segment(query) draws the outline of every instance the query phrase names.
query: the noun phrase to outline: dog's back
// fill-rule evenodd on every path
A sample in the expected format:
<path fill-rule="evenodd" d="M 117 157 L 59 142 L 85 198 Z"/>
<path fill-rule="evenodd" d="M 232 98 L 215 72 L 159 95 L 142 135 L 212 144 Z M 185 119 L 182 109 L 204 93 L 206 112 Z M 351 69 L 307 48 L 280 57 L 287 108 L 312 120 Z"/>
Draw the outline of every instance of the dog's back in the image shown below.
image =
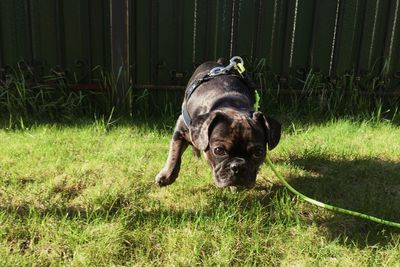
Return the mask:
<path fill-rule="evenodd" d="M 248 86 L 239 75 L 226 74 L 220 75 L 200 84 L 195 90 L 189 100 L 185 99 L 183 105 L 188 107 L 188 111 L 191 116 L 197 116 L 200 114 L 206 113 L 218 108 L 225 107 L 244 109 L 252 109 L 254 102 L 254 94 L 253 89 Z M 213 68 L 222 66 L 220 59 L 218 62 L 206 62 L 200 65 L 195 71 L 188 83 L 189 87 L 195 80 L 202 79 Z"/>

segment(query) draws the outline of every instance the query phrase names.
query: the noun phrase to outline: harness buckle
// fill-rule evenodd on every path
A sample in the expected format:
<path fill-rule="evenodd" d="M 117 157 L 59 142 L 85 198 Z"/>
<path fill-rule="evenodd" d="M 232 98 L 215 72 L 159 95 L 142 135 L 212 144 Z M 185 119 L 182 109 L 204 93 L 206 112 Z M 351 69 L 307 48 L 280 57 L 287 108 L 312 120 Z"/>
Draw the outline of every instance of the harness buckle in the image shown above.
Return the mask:
<path fill-rule="evenodd" d="M 208 74 L 211 77 L 217 76 L 222 74 L 226 72 L 226 68 L 224 67 L 216 67 L 212 69 L 211 69 Z"/>
<path fill-rule="evenodd" d="M 219 66 L 214 68 L 209 71 L 208 76 L 212 77 L 228 73 L 232 68 L 236 68 L 241 75 L 245 70 L 244 67 L 244 62 L 242 58 L 238 56 L 235 56 L 231 58 L 228 65 L 224 67 Z"/>
<path fill-rule="evenodd" d="M 230 63 L 229 66 L 232 66 L 230 65 L 234 66 L 239 64 L 244 65 L 244 62 L 242 58 L 238 56 L 235 56 L 230 59 Z"/>

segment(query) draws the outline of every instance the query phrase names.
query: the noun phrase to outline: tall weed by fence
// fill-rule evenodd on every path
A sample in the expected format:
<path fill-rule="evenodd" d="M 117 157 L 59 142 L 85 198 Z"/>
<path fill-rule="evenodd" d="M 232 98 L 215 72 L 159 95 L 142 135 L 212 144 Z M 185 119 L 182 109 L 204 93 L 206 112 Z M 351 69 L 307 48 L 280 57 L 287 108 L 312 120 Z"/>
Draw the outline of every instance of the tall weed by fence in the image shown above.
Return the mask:
<path fill-rule="evenodd" d="M 0 108 L 2 120 L 7 127 L 22 127 L 27 123 L 34 121 L 70 122 L 82 118 L 101 118 L 106 121 L 110 121 L 110 116 L 128 118 L 147 121 L 159 118 L 175 118 L 179 115 L 181 102 L 183 98 L 183 89 L 170 90 L 132 89 L 131 84 L 126 84 L 125 107 L 118 106 L 119 75 L 114 75 L 97 66 L 94 70 L 100 78 L 95 81 L 92 88 L 81 88 L 77 80 L 54 70 L 48 75 L 41 77 L 36 77 L 27 65 L 20 63 L 18 67 L 9 72 L 0 83 Z M 294 118 L 311 117 L 315 119 L 345 117 L 367 118 L 378 121 L 387 120 L 394 122 L 400 122 L 399 105 L 399 97 L 380 95 L 380 85 L 372 76 L 370 80 L 359 81 L 351 72 L 334 80 L 330 80 L 317 71 L 311 70 L 301 75 L 294 75 L 289 77 L 284 88 L 280 77 L 267 70 L 263 59 L 255 62 L 248 62 L 249 69 L 252 73 L 261 93 L 261 109 L 267 113 Z"/>
<path fill-rule="evenodd" d="M 287 114 L 291 117 L 296 117 L 308 115 L 324 118 L 351 117 L 372 119 L 377 121 L 382 120 L 388 120 L 392 122 L 399 121 L 400 117 L 399 110 L 399 106 L 400 94 L 392 93 L 386 94 L 384 84 L 390 83 L 384 79 L 377 77 L 371 72 L 360 79 L 354 71 L 333 79 L 324 75 L 320 72 L 312 69 L 291 75 L 283 81 L 281 77 L 268 70 L 265 64 L 265 60 L 261 59 L 250 64 L 254 79 L 259 86 L 262 96 L 262 108 L 265 111 L 270 110 L 279 114 Z"/>
<path fill-rule="evenodd" d="M 112 76 L 103 72 L 99 66 L 95 71 L 100 72 L 101 79 L 96 82 L 96 90 L 82 90 L 79 86 L 78 82 L 64 73 L 52 70 L 49 75 L 41 77 L 35 76 L 29 66 L 24 63 L 20 63 L 16 68 L 10 69 L 0 82 L 0 103 L 1 119 L 7 122 L 9 128 L 15 125 L 23 125 L 23 121 L 72 121 L 83 116 L 103 116 L 110 113 L 114 104 L 115 92 L 112 88 L 113 81 Z"/>

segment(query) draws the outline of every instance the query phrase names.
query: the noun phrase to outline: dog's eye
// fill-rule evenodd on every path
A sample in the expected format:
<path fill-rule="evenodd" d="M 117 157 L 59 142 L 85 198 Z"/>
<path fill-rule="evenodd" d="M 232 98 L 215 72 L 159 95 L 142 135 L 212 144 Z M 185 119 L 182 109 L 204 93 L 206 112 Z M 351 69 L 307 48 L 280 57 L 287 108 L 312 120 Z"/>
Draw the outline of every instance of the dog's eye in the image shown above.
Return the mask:
<path fill-rule="evenodd" d="M 260 148 L 256 148 L 252 150 L 252 155 L 257 158 L 259 158 L 263 156 L 264 154 L 264 150 Z"/>
<path fill-rule="evenodd" d="M 226 152 L 222 147 L 218 147 L 214 148 L 214 154 L 218 156 L 223 156 L 227 153 Z"/>

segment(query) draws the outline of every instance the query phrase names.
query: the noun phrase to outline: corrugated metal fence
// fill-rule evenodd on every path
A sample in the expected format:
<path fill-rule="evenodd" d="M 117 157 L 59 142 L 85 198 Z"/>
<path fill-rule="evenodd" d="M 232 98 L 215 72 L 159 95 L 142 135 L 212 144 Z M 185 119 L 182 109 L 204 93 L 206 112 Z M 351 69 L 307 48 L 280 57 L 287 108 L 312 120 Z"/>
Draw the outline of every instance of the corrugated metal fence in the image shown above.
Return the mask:
<path fill-rule="evenodd" d="M 90 70 L 93 66 L 100 65 L 108 66 L 110 62 L 109 38 L 109 11 L 107 1 L 70 0 L 66 1 L 52 0 L 1 0 L 0 5 L 0 64 L 7 72 L 7 66 L 15 66 L 19 62 L 23 61 L 34 67 L 35 72 L 40 75 L 47 73 L 52 67 L 56 70 L 67 70 L 71 73 L 76 72 L 80 78 L 86 80 L 90 79 Z"/>
<path fill-rule="evenodd" d="M 262 61 L 267 70 L 283 78 L 307 72 L 311 68 L 331 78 L 352 72 L 357 76 L 373 75 L 390 81 L 391 89 L 399 88 L 400 74 L 400 0 L 286 0 L 113 0 L 16 0 L 0 0 L 0 72 L 4 74 L 10 66 L 14 66 L 20 61 L 28 62 L 39 75 L 47 73 L 51 69 L 65 70 L 70 74 L 75 73 L 81 82 L 89 82 L 94 74 L 91 70 L 99 65 L 107 69 L 119 62 L 129 64 L 131 81 L 139 87 L 184 85 L 196 65 L 204 61 L 235 55 L 243 55 L 252 65 Z M 117 57 L 127 57 L 122 60 Z"/>

